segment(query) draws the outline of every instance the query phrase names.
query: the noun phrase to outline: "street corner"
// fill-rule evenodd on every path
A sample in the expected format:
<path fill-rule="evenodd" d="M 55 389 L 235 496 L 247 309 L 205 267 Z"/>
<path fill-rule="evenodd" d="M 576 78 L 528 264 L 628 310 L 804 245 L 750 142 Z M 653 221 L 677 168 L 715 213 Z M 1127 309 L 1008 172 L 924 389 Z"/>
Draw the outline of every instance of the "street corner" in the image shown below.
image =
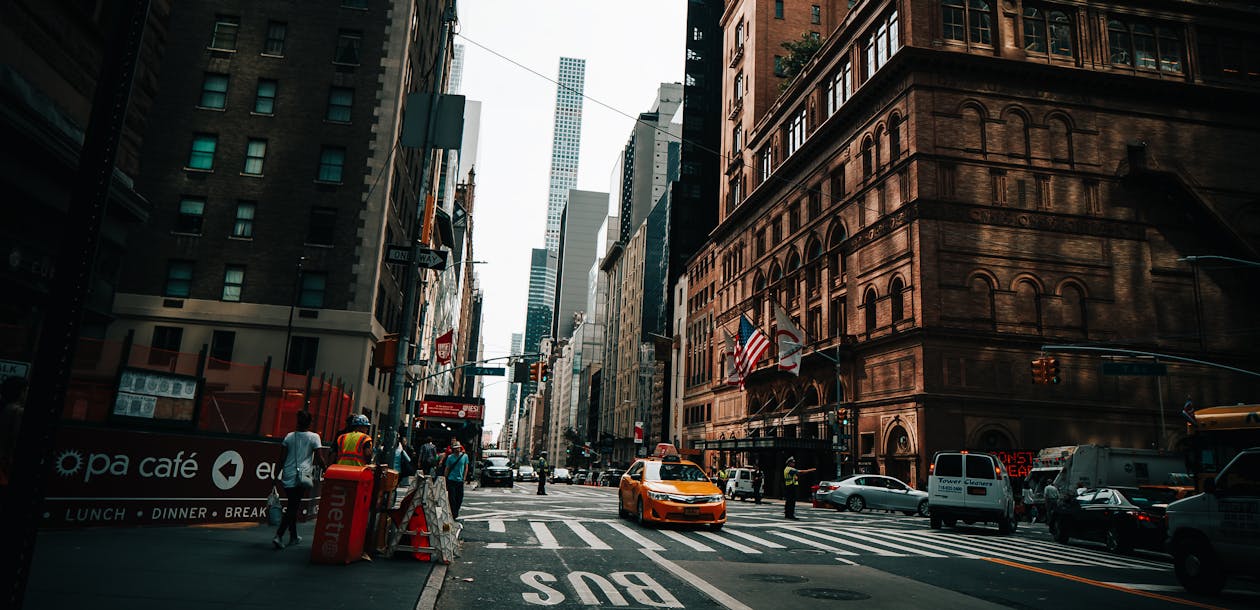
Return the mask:
<path fill-rule="evenodd" d="M 728 597 L 727 607 L 742 608 L 811 609 L 840 602 L 858 602 L 866 610 L 885 608 L 965 608 L 977 610 L 995 610 L 1002 607 L 968 595 L 927 584 L 866 566 L 850 564 L 826 565 L 724 562 L 717 571 L 712 562 L 680 561 L 674 564 L 707 583 L 719 594 Z M 731 606 L 730 601 L 737 601 L 739 605 Z"/>

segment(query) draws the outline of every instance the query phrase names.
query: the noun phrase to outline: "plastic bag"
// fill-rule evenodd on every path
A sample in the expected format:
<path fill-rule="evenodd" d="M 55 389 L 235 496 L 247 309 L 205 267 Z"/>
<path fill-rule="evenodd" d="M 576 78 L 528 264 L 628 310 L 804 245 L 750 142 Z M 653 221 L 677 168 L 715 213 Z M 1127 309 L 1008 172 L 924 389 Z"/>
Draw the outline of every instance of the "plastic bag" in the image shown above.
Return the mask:
<path fill-rule="evenodd" d="M 283 515 L 283 509 L 281 503 L 280 497 L 275 487 L 273 486 L 267 500 L 267 507 L 268 521 L 271 526 L 277 526 L 281 523 Z"/>

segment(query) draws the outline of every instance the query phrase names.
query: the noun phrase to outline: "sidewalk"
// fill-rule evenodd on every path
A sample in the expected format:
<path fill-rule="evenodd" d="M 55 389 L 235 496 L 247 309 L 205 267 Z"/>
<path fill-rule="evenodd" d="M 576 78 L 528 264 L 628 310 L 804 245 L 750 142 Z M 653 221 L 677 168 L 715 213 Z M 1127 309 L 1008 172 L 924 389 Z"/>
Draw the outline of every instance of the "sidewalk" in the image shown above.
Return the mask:
<path fill-rule="evenodd" d="M 39 532 L 24 608 L 38 609 L 144 610 L 149 609 L 301 608 L 394 609 L 432 608 L 447 567 L 402 556 L 395 558 L 380 557 L 343 566 L 310 564 L 309 560 L 314 520 L 297 527 L 303 543 L 277 551 L 270 541 L 276 528 L 264 525 L 213 526 L 203 527 L 106 528 Z M 436 586 L 420 601 L 432 573 Z"/>

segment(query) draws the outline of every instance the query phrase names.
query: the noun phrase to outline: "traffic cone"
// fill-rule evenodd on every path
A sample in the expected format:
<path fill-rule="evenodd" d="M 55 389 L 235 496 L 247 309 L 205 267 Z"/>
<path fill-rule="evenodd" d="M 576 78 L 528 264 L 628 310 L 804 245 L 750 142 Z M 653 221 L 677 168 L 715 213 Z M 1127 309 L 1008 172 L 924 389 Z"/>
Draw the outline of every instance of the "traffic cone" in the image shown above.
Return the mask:
<path fill-rule="evenodd" d="M 417 506 L 407 525 L 408 532 L 417 532 L 411 536 L 410 545 L 414 547 L 421 546 L 432 547 L 428 536 L 423 533 L 428 531 L 426 517 L 422 506 Z M 416 559 L 422 561 L 431 561 L 431 554 L 427 552 L 416 551 L 412 553 Z"/>

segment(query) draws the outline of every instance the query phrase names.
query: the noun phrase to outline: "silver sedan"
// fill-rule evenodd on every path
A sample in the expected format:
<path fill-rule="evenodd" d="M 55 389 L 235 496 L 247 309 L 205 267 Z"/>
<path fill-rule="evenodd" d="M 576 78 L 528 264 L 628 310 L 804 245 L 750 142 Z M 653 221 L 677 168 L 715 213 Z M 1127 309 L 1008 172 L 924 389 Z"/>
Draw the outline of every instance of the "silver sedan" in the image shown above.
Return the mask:
<path fill-rule="evenodd" d="M 922 516 L 928 515 L 928 493 L 913 489 L 898 479 L 880 475 L 854 475 L 833 483 L 836 487 L 827 494 L 826 500 L 834 505 L 856 512 L 869 508 L 903 512 L 908 515 L 918 514 Z"/>

